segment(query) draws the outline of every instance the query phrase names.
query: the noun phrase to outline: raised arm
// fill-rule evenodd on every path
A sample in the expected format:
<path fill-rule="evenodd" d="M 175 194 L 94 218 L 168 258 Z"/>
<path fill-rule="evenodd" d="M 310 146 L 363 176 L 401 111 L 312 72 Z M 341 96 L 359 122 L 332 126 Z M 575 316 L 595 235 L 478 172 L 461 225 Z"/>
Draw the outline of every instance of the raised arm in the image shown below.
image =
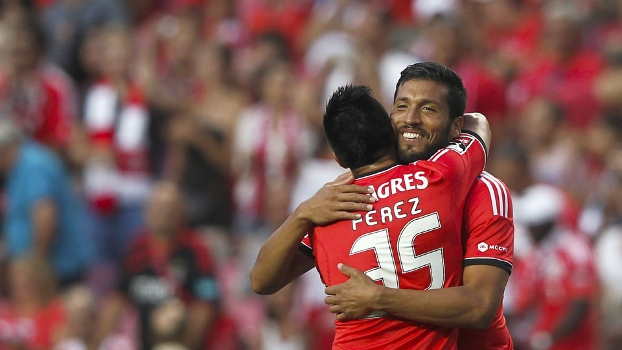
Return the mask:
<path fill-rule="evenodd" d="M 324 225 L 341 220 L 354 220 L 360 216 L 354 212 L 371 210 L 369 204 L 374 202 L 375 198 L 371 196 L 369 188 L 352 184 L 354 179 L 350 172 L 340 176 L 333 182 L 327 183 L 312 197 L 299 205 L 287 219 L 267 240 L 261 248 L 255 263 L 250 273 L 252 290 L 259 294 L 271 294 L 279 290 L 290 282 L 315 266 L 315 260 L 298 249 L 303 237 L 312 229 L 313 225 Z"/>
<path fill-rule="evenodd" d="M 464 121 L 462 129 L 464 131 L 470 131 L 477 134 L 481 138 L 485 145 L 487 153 L 489 150 L 491 139 L 491 132 L 489 124 L 486 118 L 483 114 L 477 113 L 465 113 L 463 116 Z"/>

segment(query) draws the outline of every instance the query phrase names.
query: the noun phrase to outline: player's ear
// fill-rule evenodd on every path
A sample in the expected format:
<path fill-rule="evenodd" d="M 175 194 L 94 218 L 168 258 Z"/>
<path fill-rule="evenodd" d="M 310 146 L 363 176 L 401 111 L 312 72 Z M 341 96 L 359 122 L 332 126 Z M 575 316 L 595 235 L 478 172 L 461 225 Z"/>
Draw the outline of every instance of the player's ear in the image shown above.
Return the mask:
<path fill-rule="evenodd" d="M 457 138 L 460 134 L 461 133 L 464 122 L 464 120 L 462 116 L 460 116 L 456 118 L 451 122 L 450 131 L 450 139 L 452 139 Z"/>
<path fill-rule="evenodd" d="M 336 156 L 334 152 L 332 152 L 333 157 L 338 164 L 343 168 L 348 169 L 348 167 L 344 165 L 340 159 Z"/>

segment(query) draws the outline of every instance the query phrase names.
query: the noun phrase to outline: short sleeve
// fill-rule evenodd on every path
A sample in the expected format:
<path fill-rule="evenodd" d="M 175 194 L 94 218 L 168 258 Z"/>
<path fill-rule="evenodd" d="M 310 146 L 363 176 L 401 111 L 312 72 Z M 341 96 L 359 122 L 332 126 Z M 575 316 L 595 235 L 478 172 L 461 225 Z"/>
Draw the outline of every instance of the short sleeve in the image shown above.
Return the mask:
<path fill-rule="evenodd" d="M 55 187 L 58 186 L 57 180 L 59 180 L 62 175 L 60 169 L 54 169 L 54 166 L 43 159 L 39 159 L 36 168 L 34 165 L 29 171 L 25 171 L 20 174 L 20 176 L 26 177 L 21 180 L 28 185 L 22 188 L 22 193 L 29 203 L 34 203 L 43 199 L 50 199 L 54 197 Z"/>
<path fill-rule="evenodd" d="M 303 237 L 303 238 L 299 246 L 299 250 L 305 254 L 312 258 L 314 258 L 313 250 L 311 240 L 311 238 L 309 234 L 308 234 Z"/>
<path fill-rule="evenodd" d="M 463 226 L 464 266 L 477 265 L 488 265 L 500 267 L 511 273 L 513 260 L 514 223 L 512 217 L 512 203 L 509 190 L 502 181 L 483 171 L 480 177 L 476 180 L 467 197 Z"/>
<path fill-rule="evenodd" d="M 484 144 L 478 134 L 463 132 L 459 137 L 454 139 L 445 147 L 440 149 L 432 156 L 428 160 L 415 162 L 418 166 L 422 167 L 444 179 L 448 184 L 456 198 L 461 202 L 467 195 L 474 181 L 480 173 L 484 170 L 486 159 L 486 152 Z"/>

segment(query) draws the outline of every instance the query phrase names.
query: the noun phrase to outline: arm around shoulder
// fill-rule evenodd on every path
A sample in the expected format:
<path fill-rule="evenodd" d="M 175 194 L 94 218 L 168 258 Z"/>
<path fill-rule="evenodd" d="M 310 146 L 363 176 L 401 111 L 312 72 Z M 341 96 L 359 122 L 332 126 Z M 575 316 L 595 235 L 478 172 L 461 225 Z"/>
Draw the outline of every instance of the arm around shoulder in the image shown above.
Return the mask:
<path fill-rule="evenodd" d="M 369 188 L 352 184 L 353 180 L 352 176 L 349 172 L 339 177 L 333 182 L 327 183 L 312 197 L 299 205 L 280 227 L 269 237 L 261 248 L 250 274 L 252 290 L 259 294 L 271 294 L 279 290 L 294 279 L 315 266 L 315 260 L 299 250 L 301 239 L 316 225 L 325 225 L 340 220 L 351 220 L 357 218 L 357 211 L 366 211 L 371 210 L 368 205 L 376 200 L 370 194 Z"/>

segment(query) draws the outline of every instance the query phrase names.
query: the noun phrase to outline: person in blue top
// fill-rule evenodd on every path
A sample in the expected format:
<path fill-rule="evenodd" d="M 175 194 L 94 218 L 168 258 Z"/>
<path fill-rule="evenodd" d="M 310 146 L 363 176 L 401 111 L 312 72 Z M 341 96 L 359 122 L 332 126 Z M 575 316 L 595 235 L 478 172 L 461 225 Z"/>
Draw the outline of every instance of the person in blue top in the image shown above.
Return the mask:
<path fill-rule="evenodd" d="M 0 120 L 0 171 L 5 177 L 4 193 L 5 199 L 3 233 L 10 260 L 21 256 L 29 255 L 50 261 L 61 288 L 83 279 L 93 254 L 92 243 L 82 227 L 84 217 L 81 204 L 62 161 L 56 153 L 33 141 L 26 140 L 17 127 L 7 120 Z"/>

